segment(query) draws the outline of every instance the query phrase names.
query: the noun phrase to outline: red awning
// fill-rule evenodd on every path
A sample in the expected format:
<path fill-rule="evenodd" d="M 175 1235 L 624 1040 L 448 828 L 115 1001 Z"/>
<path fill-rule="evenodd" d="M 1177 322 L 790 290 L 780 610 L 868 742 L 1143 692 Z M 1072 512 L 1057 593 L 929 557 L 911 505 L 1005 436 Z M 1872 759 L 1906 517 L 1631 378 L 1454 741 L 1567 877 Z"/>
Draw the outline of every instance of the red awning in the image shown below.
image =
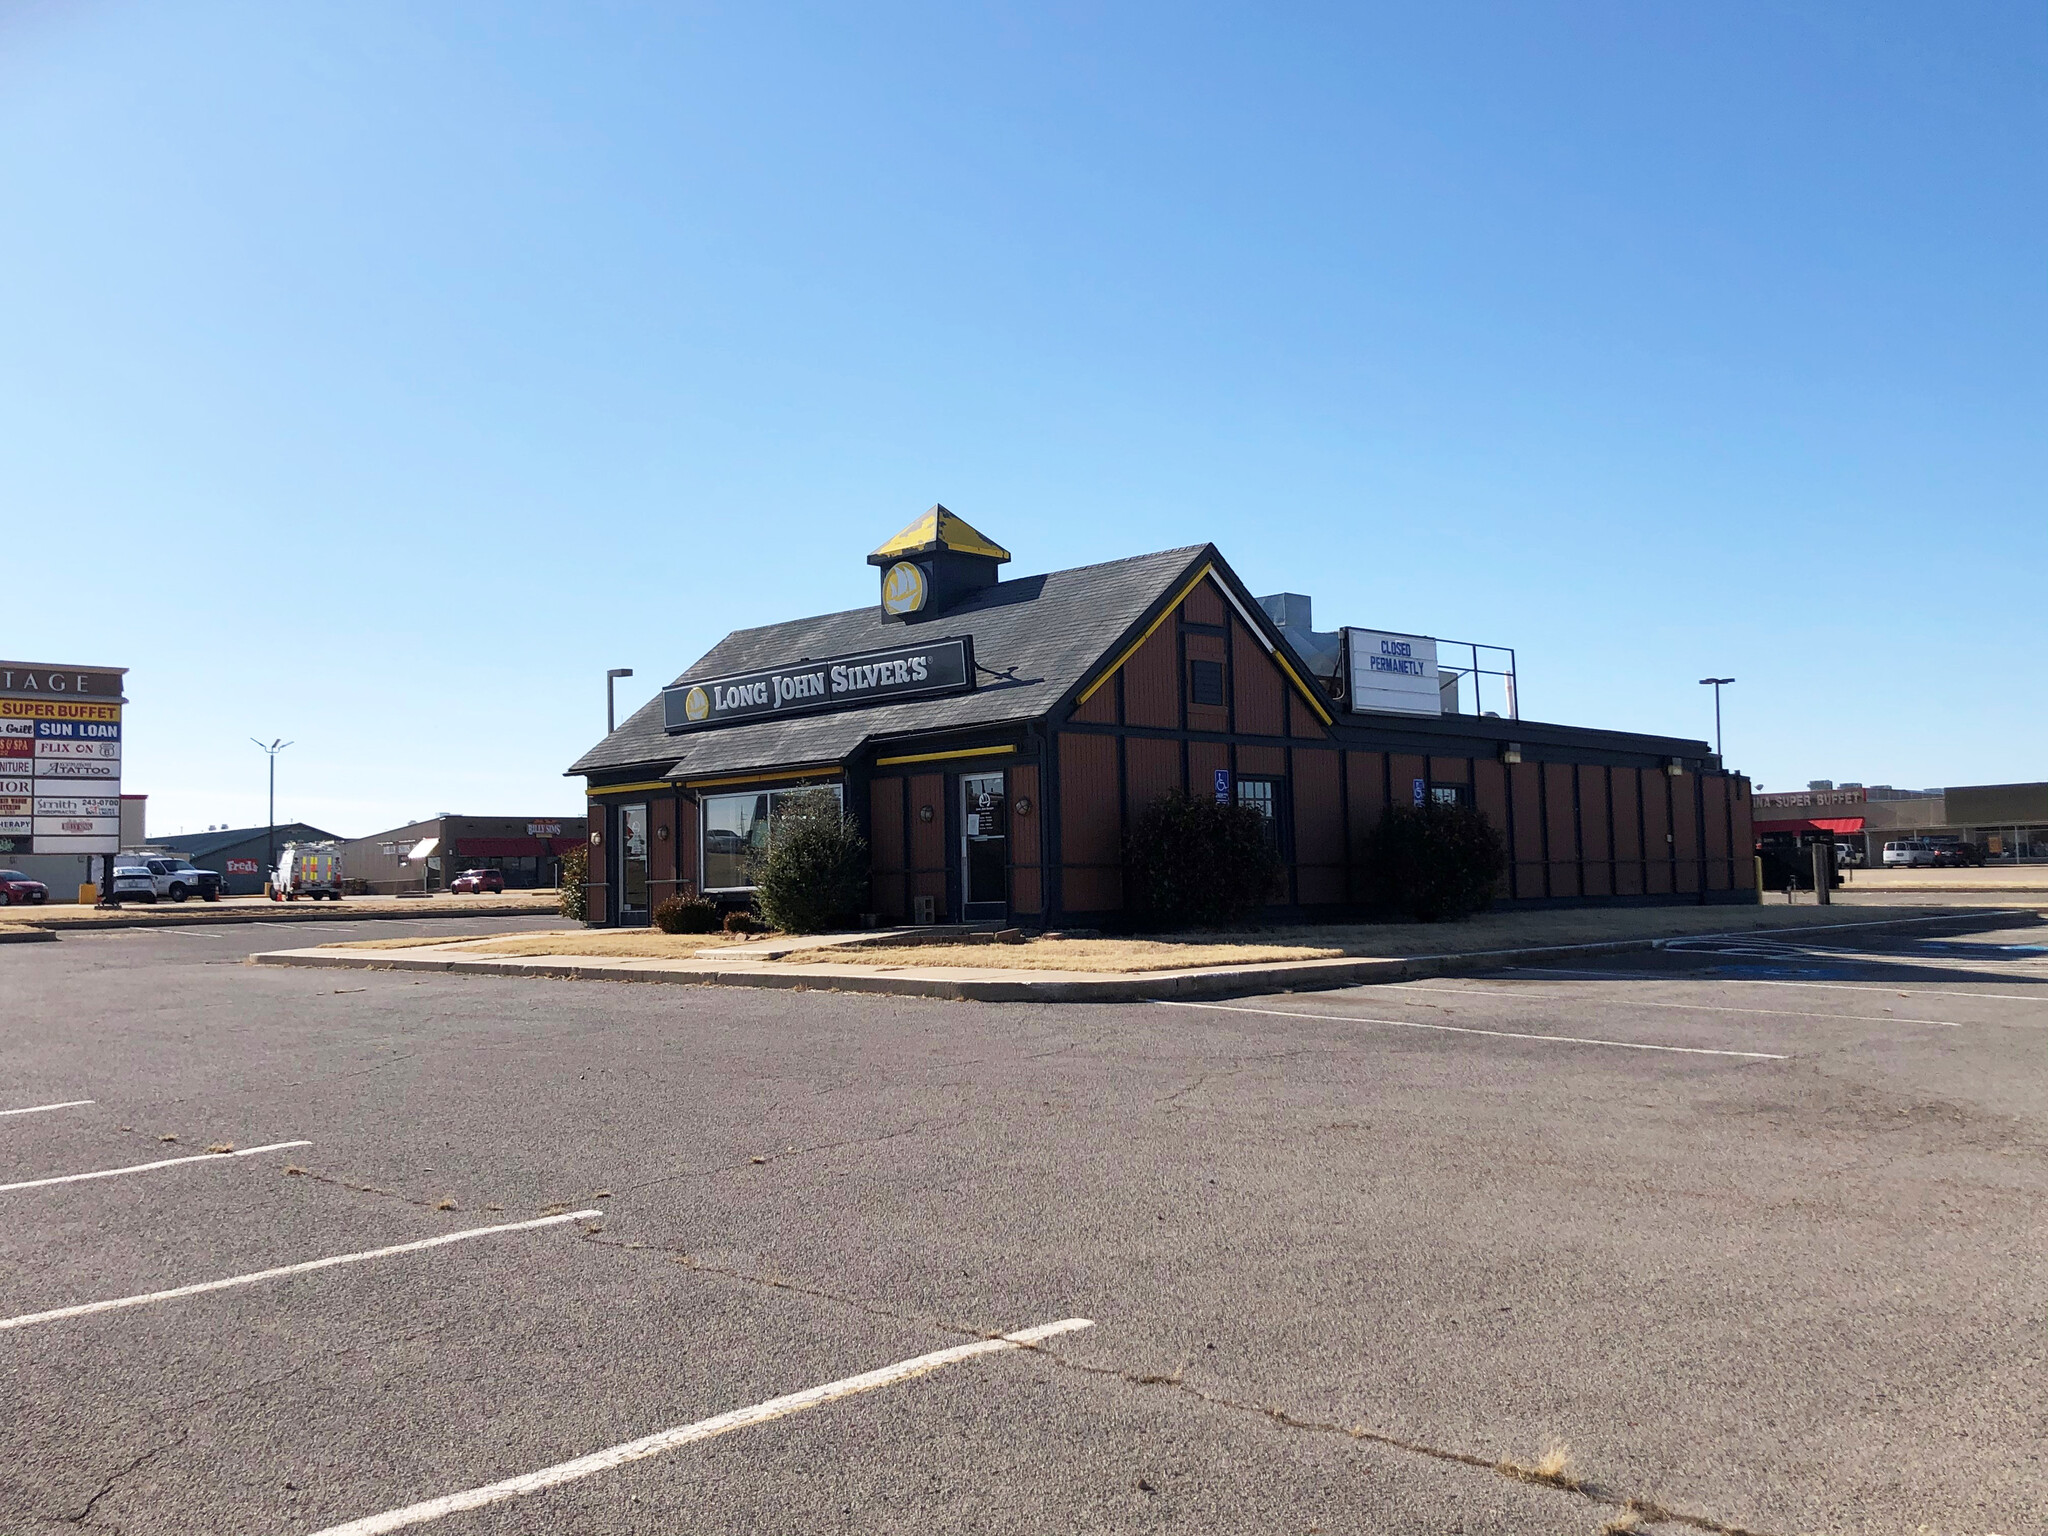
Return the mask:
<path fill-rule="evenodd" d="M 1861 833 L 1865 826 L 1865 817 L 1840 817 L 1836 818 L 1799 818 L 1753 822 L 1753 829 L 1756 834 L 1823 832 L 1838 835 Z"/>

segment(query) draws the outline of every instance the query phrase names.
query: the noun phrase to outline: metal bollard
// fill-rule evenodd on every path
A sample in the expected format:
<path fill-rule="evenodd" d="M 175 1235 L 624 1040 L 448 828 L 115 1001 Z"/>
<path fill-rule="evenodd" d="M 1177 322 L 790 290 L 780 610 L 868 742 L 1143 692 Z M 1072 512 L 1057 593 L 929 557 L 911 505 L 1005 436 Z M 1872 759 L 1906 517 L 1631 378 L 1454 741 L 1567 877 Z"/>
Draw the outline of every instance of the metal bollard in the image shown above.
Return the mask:
<path fill-rule="evenodd" d="M 1811 850 L 1814 885 L 1817 904 L 1831 905 L 1833 874 L 1833 852 L 1832 843 L 1813 843 Z"/>

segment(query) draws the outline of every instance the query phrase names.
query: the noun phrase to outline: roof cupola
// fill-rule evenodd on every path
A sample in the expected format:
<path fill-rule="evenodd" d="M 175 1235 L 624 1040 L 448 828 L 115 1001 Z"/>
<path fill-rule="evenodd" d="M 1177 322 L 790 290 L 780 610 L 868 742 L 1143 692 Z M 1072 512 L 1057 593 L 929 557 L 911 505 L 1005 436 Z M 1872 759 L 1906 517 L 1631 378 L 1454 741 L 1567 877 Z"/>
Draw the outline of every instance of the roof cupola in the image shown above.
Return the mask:
<path fill-rule="evenodd" d="M 869 563 L 881 569 L 881 604 L 885 618 L 912 623 L 941 613 L 965 597 L 997 583 L 999 567 L 1013 557 L 944 506 L 937 504 L 867 557 Z"/>

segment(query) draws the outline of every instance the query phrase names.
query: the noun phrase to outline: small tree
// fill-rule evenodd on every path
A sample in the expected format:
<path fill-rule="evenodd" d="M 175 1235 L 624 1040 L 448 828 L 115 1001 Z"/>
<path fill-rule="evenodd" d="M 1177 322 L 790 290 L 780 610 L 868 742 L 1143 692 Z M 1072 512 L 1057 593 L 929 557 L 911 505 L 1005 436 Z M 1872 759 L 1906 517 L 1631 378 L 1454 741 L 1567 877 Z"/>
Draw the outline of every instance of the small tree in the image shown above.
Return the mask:
<path fill-rule="evenodd" d="M 566 918 L 575 921 L 586 921 L 588 909 L 588 895 L 586 885 L 588 874 L 588 848 L 580 843 L 562 854 L 560 867 L 558 901 L 558 912 Z"/>
<path fill-rule="evenodd" d="M 1470 805 L 1447 805 L 1432 801 L 1418 806 L 1389 806 L 1368 840 L 1365 865 L 1372 904 L 1384 913 L 1429 922 L 1465 919 L 1489 907 L 1506 866 L 1505 846 L 1498 832 L 1481 812 Z"/>
<path fill-rule="evenodd" d="M 1224 926 L 1251 918 L 1279 892 L 1283 864 L 1271 843 L 1266 818 L 1250 806 L 1223 804 L 1176 789 L 1153 801 L 1135 816 L 1124 840 L 1125 903 L 1133 918 L 1153 927 Z"/>
<path fill-rule="evenodd" d="M 808 933 L 851 922 L 866 900 L 868 888 L 868 848 L 852 822 L 843 815 L 839 797 L 826 789 L 777 796 L 765 855 L 758 860 L 754 876 L 756 909 L 770 926 L 789 933 Z"/>

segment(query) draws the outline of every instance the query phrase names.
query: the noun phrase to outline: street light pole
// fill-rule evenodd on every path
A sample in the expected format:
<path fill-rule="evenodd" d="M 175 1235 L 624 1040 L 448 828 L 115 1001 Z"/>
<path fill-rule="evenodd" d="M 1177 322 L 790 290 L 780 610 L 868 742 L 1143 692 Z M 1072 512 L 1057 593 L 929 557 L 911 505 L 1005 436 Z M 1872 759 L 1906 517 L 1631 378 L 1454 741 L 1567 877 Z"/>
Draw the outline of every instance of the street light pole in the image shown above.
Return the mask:
<path fill-rule="evenodd" d="M 267 745 L 255 738 L 250 738 L 269 758 L 269 816 L 266 841 L 266 884 L 270 883 L 276 868 L 275 829 L 275 773 L 276 755 L 294 743 L 278 739 Z"/>
<path fill-rule="evenodd" d="M 1715 744 L 1716 757 L 1722 757 L 1721 687 L 1737 681 L 1733 678 L 1711 677 L 1699 680 L 1702 685 L 1711 685 L 1714 689 L 1716 727 Z"/>
<path fill-rule="evenodd" d="M 616 730 L 615 717 L 614 688 L 617 678 L 634 676 L 632 668 L 615 668 L 607 671 L 607 722 L 608 734 Z"/>

